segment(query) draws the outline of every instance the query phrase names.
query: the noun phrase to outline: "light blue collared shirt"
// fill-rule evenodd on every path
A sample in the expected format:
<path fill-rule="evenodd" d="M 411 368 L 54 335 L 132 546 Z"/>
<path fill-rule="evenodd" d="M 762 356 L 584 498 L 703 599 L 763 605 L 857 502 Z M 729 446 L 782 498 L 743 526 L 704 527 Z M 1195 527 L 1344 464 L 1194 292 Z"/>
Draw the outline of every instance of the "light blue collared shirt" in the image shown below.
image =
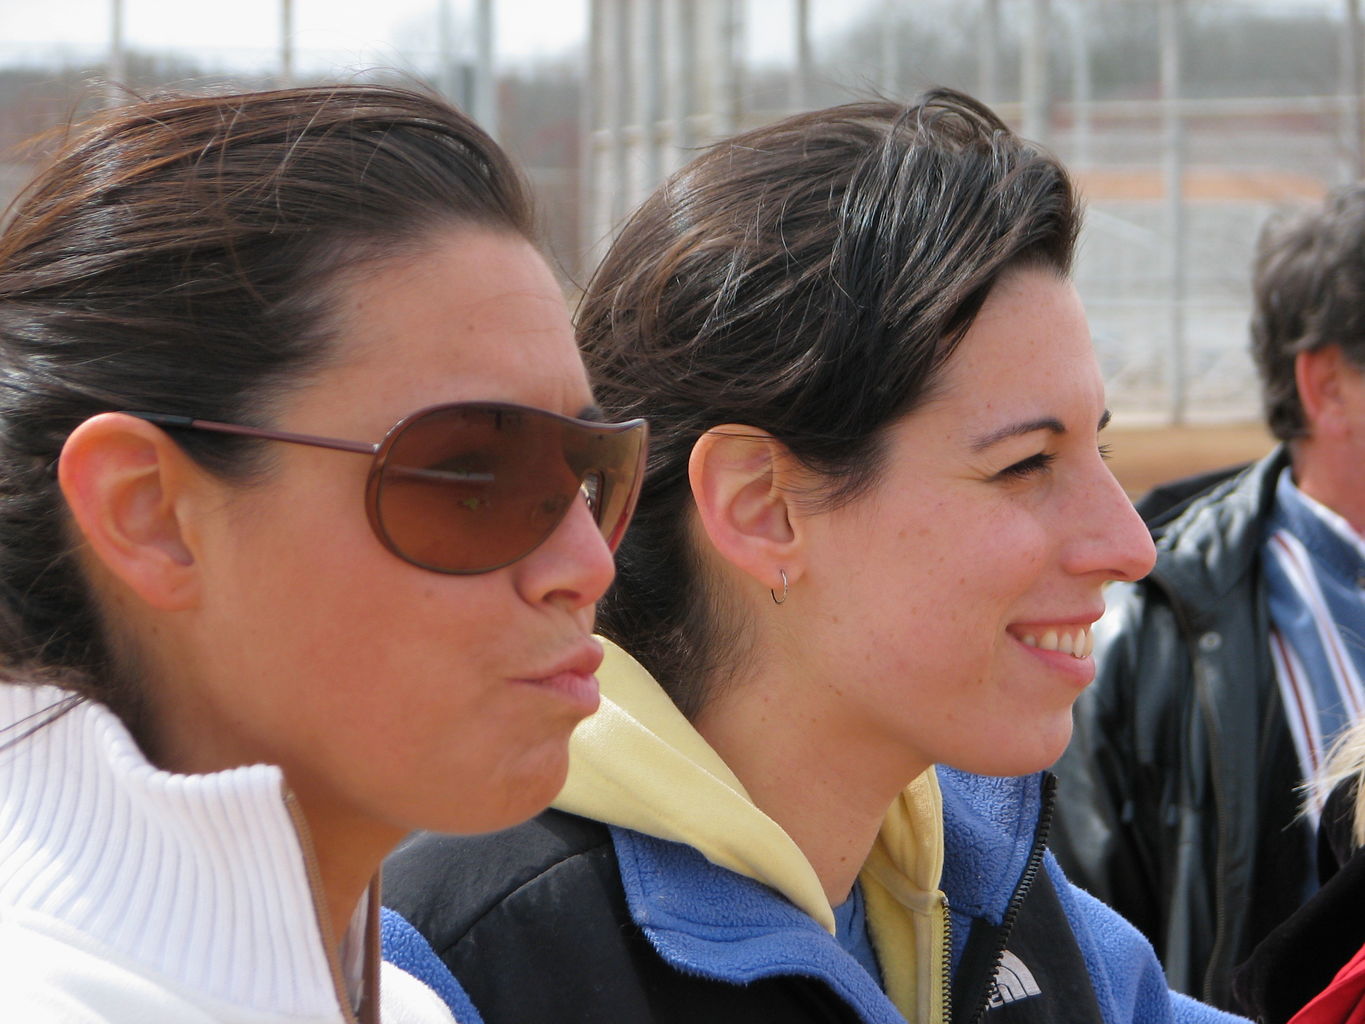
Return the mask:
<path fill-rule="evenodd" d="M 1365 542 L 1344 519 L 1298 489 L 1286 467 L 1277 483 L 1276 496 L 1264 545 L 1264 569 L 1271 623 L 1271 647 L 1285 708 L 1306 782 L 1317 777 L 1331 743 L 1345 727 L 1365 715 L 1365 548 Z M 1321 808 L 1310 803 L 1309 815 L 1314 823 Z"/>
<path fill-rule="evenodd" d="M 864 968 L 880 987 L 885 988 L 878 960 L 870 936 L 861 884 L 855 883 L 848 899 L 838 906 L 833 908 L 836 926 L 836 941 Z"/>

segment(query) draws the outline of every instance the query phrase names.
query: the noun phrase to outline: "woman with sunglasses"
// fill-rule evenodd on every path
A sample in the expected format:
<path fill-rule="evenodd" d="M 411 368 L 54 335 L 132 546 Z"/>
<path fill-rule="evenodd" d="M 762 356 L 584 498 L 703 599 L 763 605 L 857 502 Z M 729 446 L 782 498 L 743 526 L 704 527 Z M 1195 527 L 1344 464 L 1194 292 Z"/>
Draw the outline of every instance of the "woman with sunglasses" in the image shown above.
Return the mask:
<path fill-rule="evenodd" d="M 644 424 L 599 422 L 558 285 L 535 246 L 531 210 L 519 176 L 490 138 L 440 99 L 401 89 L 358 86 L 149 101 L 98 114 L 76 129 L 16 204 L 0 242 L 0 1021 L 39 1022 L 353 1022 L 445 1020 L 468 1007 L 435 958 L 407 974 L 379 966 L 378 865 L 412 828 L 480 832 L 515 824 L 542 809 L 563 782 L 570 730 L 598 705 L 593 607 L 613 576 L 612 551 L 630 515 L 645 442 Z M 421 941 L 390 919 L 388 938 L 420 959 Z"/>
<path fill-rule="evenodd" d="M 1093 676 L 1089 637 L 1106 580 L 1139 578 L 1153 563 L 1151 539 L 1103 461 L 1104 393 L 1083 311 L 1068 277 L 1080 215 L 1067 172 L 967 96 L 940 90 L 910 108 L 874 101 L 799 115 L 715 145 L 658 189 L 624 227 L 583 298 L 578 330 L 600 400 L 611 415 L 649 414 L 654 438 L 637 519 L 620 552 L 619 575 L 600 612 L 600 630 L 613 641 L 603 668 L 604 707 L 574 735 L 570 778 L 553 811 L 496 839 L 415 838 L 388 861 L 388 897 L 464 981 L 488 1023 L 652 1022 L 1214 1021 L 1222 1014 L 1169 992 L 1149 945 L 1124 920 L 1068 884 L 1045 846 L 1052 785 L 1042 774 L 1068 741 L 1071 702 Z"/>

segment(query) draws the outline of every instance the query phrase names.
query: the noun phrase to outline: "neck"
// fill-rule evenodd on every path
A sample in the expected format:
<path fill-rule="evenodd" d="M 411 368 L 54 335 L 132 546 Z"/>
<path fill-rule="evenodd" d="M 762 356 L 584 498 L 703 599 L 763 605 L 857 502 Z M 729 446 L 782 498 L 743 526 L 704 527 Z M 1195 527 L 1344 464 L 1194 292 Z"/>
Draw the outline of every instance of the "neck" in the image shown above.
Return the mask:
<path fill-rule="evenodd" d="M 870 747 L 866 736 L 852 736 L 830 728 L 830 716 L 822 715 L 807 702 L 793 700 L 793 676 L 777 674 L 735 680 L 723 688 L 697 717 L 693 724 L 739 778 L 757 806 L 782 827 L 802 851 L 813 868 L 832 907 L 845 901 L 876 839 L 888 808 L 902 789 L 926 767 L 905 764 L 903 756 Z"/>
<path fill-rule="evenodd" d="M 321 921 L 330 934 L 323 935 L 330 954 L 336 957 L 361 899 L 381 866 L 383 859 L 403 837 L 402 831 L 365 821 L 343 821 L 318 812 L 301 793 L 295 800 L 295 821 L 304 851 Z"/>
<path fill-rule="evenodd" d="M 1343 517 L 1360 536 L 1365 537 L 1365 478 L 1352 452 L 1343 450 L 1340 446 L 1310 437 L 1296 441 L 1291 450 L 1293 479 L 1302 492 Z"/>

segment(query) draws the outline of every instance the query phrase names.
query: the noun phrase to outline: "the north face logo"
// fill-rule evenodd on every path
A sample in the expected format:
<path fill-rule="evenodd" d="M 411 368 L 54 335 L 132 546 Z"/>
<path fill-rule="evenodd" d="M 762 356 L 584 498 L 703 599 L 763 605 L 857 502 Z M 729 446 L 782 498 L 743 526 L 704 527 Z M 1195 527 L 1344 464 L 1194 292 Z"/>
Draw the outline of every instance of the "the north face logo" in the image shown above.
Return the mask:
<path fill-rule="evenodd" d="M 988 1005 L 991 1009 L 1031 997 L 1040 995 L 1041 991 L 1033 975 L 1020 959 L 1006 949 L 1001 956 L 992 985 Z"/>

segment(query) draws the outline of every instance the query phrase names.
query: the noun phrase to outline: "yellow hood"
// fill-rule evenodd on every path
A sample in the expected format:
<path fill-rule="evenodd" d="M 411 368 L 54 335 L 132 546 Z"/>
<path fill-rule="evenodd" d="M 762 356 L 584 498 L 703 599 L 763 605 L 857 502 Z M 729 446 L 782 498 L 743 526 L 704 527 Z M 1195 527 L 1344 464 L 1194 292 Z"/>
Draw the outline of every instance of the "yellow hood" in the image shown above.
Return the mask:
<path fill-rule="evenodd" d="M 605 639 L 606 656 L 598 675 L 603 694 L 601 709 L 574 731 L 568 780 L 554 806 L 565 811 L 694 847 L 715 864 L 773 887 L 833 934 L 835 918 L 816 873 L 796 843 L 753 802 L 740 781 L 640 664 Z M 943 853 L 941 794 L 932 769 L 913 781 L 892 805 L 861 875 L 871 929 L 889 997 L 910 1020 L 939 1021 L 943 1012 L 941 981 L 946 975 L 946 903 L 938 889 Z"/>

